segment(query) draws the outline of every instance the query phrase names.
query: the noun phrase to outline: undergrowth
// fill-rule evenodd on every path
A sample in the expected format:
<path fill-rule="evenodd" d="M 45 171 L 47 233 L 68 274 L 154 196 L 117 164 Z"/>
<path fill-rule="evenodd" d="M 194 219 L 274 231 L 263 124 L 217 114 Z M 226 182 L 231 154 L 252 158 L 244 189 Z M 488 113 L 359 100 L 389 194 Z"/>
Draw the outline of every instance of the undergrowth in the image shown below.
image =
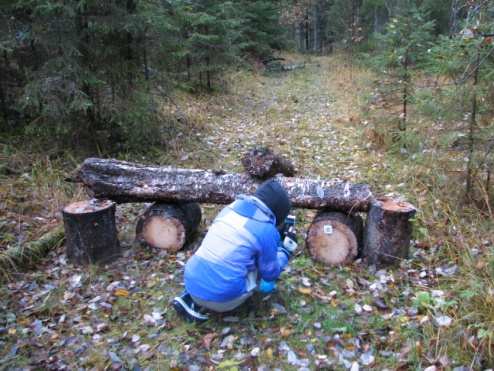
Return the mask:
<path fill-rule="evenodd" d="M 433 92 L 422 92 L 422 99 L 417 99 L 410 108 L 409 125 L 406 132 L 397 131 L 398 116 L 392 102 L 381 99 L 376 93 L 379 89 L 379 75 L 367 80 L 367 89 L 360 103 L 359 131 L 368 155 L 360 157 L 364 180 L 382 193 L 402 194 L 419 208 L 415 223 L 414 234 L 417 241 L 416 249 L 425 249 L 431 252 L 427 265 L 433 268 L 445 264 L 457 265 L 459 274 L 453 278 L 442 278 L 439 285 L 450 292 L 449 296 L 454 304 L 447 310 L 456 320 L 451 328 L 426 334 L 428 343 L 447 354 L 454 355 L 473 368 L 481 358 L 485 367 L 492 365 L 494 346 L 494 255 L 494 216 L 492 212 L 491 196 L 483 185 L 485 181 L 479 177 L 476 181 L 476 192 L 473 199 L 465 201 L 465 182 L 466 170 L 464 156 L 453 144 L 459 136 L 457 126 L 454 121 L 436 120 L 437 116 L 447 117 L 441 110 L 453 109 L 442 105 L 441 101 L 432 99 Z"/>

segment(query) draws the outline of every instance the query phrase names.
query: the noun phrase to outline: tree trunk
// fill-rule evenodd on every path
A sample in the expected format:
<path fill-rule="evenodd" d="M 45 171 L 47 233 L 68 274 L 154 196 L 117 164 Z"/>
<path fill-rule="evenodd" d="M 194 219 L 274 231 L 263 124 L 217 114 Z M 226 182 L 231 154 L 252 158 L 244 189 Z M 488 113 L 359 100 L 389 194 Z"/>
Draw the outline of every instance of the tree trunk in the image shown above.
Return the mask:
<path fill-rule="evenodd" d="M 452 38 L 454 37 L 458 30 L 459 6 L 459 0 L 452 0 L 451 3 L 450 12 L 449 33 L 449 37 Z"/>
<path fill-rule="evenodd" d="M 377 5 L 374 5 L 373 10 L 373 33 L 378 33 L 378 27 L 379 23 L 378 18 Z"/>
<path fill-rule="evenodd" d="M 357 215 L 346 214 L 339 212 L 333 212 L 321 211 L 317 215 L 309 229 L 306 242 L 309 250 L 313 258 L 328 265 L 338 265 L 351 263 L 357 256 L 362 246 L 362 242 L 363 222 L 361 217 Z"/>
<path fill-rule="evenodd" d="M 319 39 L 318 35 L 319 19 L 318 5 L 317 0 L 313 6 L 313 48 L 312 48 L 314 53 L 317 53 L 319 49 Z"/>
<path fill-rule="evenodd" d="M 146 202 L 150 201 L 173 202 L 181 201 L 226 204 L 232 202 L 238 194 L 253 194 L 259 183 L 246 174 L 231 174 L 215 171 L 184 169 L 143 165 L 109 159 L 88 158 L 78 169 L 71 180 L 85 184 L 97 198 L 107 198 L 120 202 Z M 276 178 L 287 191 L 294 207 L 318 209 L 325 208 L 344 211 L 367 211 L 372 198 L 372 194 L 367 184 L 354 184 L 337 180 L 315 180 L 307 178 L 294 178 L 278 176 Z"/>
<path fill-rule="evenodd" d="M 187 81 L 191 82 L 191 58 L 189 54 L 187 54 L 186 59 L 187 77 Z"/>
<path fill-rule="evenodd" d="M 211 51 L 207 50 L 207 54 L 205 58 L 206 64 L 206 74 L 207 84 L 207 88 L 210 92 L 212 89 L 211 76 L 211 72 L 210 68 L 211 60 L 209 52 Z M 209 30 L 207 26 L 205 28 L 205 35 L 209 35 Z"/>
<path fill-rule="evenodd" d="M 106 200 L 91 200 L 72 203 L 63 209 L 63 213 L 66 241 L 66 249 L 67 257 L 72 264 L 81 265 L 96 263 L 103 263 L 112 261 L 121 254 L 121 250 L 117 235 L 115 220 L 116 203 Z"/>
<path fill-rule="evenodd" d="M 2 69 L 0 66 L 0 108 L 4 120 L 5 128 L 9 127 L 8 126 L 8 112 L 7 105 L 6 96 L 4 92 L 3 85 L 4 78 L 3 76 Z"/>
<path fill-rule="evenodd" d="M 86 11 L 86 6 L 83 4 L 77 8 L 75 19 L 75 25 L 77 40 L 77 49 L 81 65 L 91 70 L 91 62 L 89 57 L 90 43 L 88 28 L 88 21 L 84 14 Z M 94 102 L 93 92 L 89 83 L 83 78 L 81 89 L 91 102 Z M 86 108 L 86 115 L 90 124 L 90 126 L 95 127 L 96 118 L 94 112 L 94 105 L 91 105 Z"/>
<path fill-rule="evenodd" d="M 148 58 L 147 48 L 146 41 L 146 31 L 145 31 L 142 39 L 143 49 L 143 56 L 144 72 L 144 76 L 146 81 L 149 81 L 150 75 L 149 71 Z"/>
<path fill-rule="evenodd" d="M 298 31 L 299 37 L 298 41 L 299 45 L 299 51 L 303 52 L 305 49 L 305 22 L 299 22 L 298 25 Z"/>
<path fill-rule="evenodd" d="M 295 175 L 295 167 L 290 161 L 272 152 L 269 148 L 262 147 L 252 149 L 243 155 L 241 161 L 244 168 L 252 177 L 263 180 L 280 173 L 290 177 Z"/>
<path fill-rule="evenodd" d="M 133 49 L 134 35 L 129 31 L 125 31 L 126 35 L 126 52 L 127 68 L 127 72 L 128 84 L 131 88 L 133 84 L 133 68 L 132 63 L 133 65 L 134 57 Z M 130 15 L 134 14 L 136 10 L 136 4 L 134 0 L 127 0 L 126 6 L 127 14 Z"/>
<path fill-rule="evenodd" d="M 364 236 L 363 256 L 367 258 L 368 263 L 379 266 L 396 265 L 402 260 L 408 258 L 412 228 L 410 220 L 415 214 L 416 210 L 414 206 L 406 202 L 402 202 L 388 198 L 384 198 L 372 202 L 367 218 L 366 226 Z"/>
<path fill-rule="evenodd" d="M 406 50 L 404 58 L 404 67 L 403 84 L 404 82 L 402 101 L 403 105 L 402 110 L 402 115 L 399 127 L 400 131 L 406 131 L 407 125 L 408 103 L 409 98 L 409 94 L 408 89 L 410 81 L 410 77 L 408 71 L 409 64 L 408 57 L 408 50 Z"/>
<path fill-rule="evenodd" d="M 309 16 L 308 9 L 306 10 L 305 21 L 305 50 L 308 51 L 310 50 L 310 29 Z"/>
<path fill-rule="evenodd" d="M 211 77 L 210 64 L 210 58 L 208 55 L 206 58 L 206 62 L 207 70 L 206 69 L 207 87 L 210 92 L 212 89 Z"/>
<path fill-rule="evenodd" d="M 475 146 L 475 133 L 477 125 L 477 88 L 479 75 L 480 61 L 480 49 L 477 50 L 477 55 L 474 74 L 472 100 L 472 105 L 470 118 L 469 133 L 468 139 L 469 143 L 468 154 L 467 171 L 467 175 L 465 191 L 465 200 L 470 198 L 473 186 L 473 181 Z"/>
<path fill-rule="evenodd" d="M 138 222 L 136 230 L 136 240 L 153 248 L 162 249 L 172 252 L 180 251 L 196 232 L 201 220 L 201 209 L 198 203 L 169 204 L 165 203 L 154 203 L 140 216 Z"/>

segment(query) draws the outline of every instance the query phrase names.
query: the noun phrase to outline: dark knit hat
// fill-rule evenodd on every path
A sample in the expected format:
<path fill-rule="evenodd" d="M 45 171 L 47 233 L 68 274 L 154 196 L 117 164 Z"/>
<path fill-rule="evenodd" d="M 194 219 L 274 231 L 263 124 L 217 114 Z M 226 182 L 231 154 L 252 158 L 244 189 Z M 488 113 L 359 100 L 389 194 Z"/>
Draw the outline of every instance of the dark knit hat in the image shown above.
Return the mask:
<path fill-rule="evenodd" d="M 276 224 L 279 225 L 284 221 L 288 214 L 291 208 L 291 203 L 285 190 L 276 180 L 270 179 L 261 184 L 256 191 L 254 195 L 267 205 L 274 214 L 276 218 Z"/>

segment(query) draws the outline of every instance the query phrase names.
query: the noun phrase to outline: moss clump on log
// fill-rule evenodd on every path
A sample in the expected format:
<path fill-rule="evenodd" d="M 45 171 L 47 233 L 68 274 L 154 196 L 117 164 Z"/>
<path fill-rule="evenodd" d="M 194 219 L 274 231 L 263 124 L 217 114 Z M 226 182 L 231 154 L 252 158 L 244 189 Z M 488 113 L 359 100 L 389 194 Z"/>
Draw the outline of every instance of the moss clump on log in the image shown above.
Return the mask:
<path fill-rule="evenodd" d="M 61 245 L 64 239 L 64 230 L 63 225 L 59 225 L 50 231 L 46 233 L 38 240 L 27 243 L 23 246 L 8 249 L 0 254 L 0 275 L 9 277 L 9 271 L 15 270 L 18 268 L 30 266 L 42 258 L 46 256 L 49 251 Z"/>

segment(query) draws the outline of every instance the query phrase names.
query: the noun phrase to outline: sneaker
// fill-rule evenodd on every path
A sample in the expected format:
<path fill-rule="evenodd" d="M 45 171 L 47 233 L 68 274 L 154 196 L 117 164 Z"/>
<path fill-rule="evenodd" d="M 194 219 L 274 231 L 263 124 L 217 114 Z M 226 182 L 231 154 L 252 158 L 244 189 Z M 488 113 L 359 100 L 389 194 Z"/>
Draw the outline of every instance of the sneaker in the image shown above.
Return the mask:
<path fill-rule="evenodd" d="M 190 294 L 184 291 L 184 293 L 180 296 L 175 297 L 172 302 L 173 307 L 174 307 L 178 314 L 190 321 L 203 322 L 209 319 L 207 314 L 202 313 L 203 308 L 198 305 L 194 303 Z"/>

